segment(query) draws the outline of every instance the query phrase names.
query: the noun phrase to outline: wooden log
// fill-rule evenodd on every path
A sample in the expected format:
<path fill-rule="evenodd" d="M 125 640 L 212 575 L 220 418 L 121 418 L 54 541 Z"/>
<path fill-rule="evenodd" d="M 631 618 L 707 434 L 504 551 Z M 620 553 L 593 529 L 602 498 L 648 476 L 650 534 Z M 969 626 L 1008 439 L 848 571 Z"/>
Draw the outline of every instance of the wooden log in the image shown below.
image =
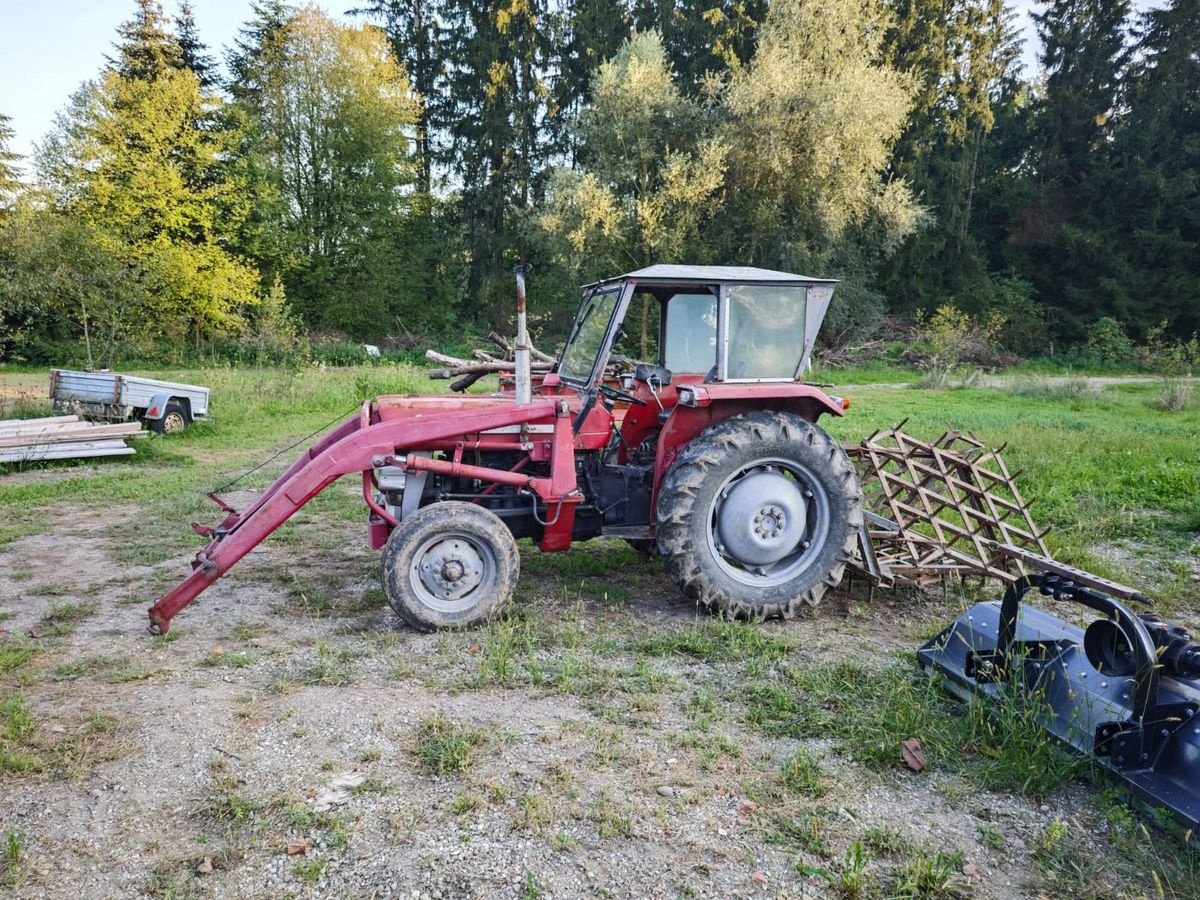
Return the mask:
<path fill-rule="evenodd" d="M 513 348 L 509 342 L 495 331 L 490 331 L 486 338 L 496 345 L 507 354 L 513 354 Z"/>
<path fill-rule="evenodd" d="M 485 362 L 502 362 L 506 361 L 484 350 L 477 349 L 472 351 L 474 357 L 478 360 Z"/>
<path fill-rule="evenodd" d="M 479 380 L 484 377 L 488 373 L 476 373 L 466 375 L 450 384 L 450 390 L 456 392 L 464 392 Z"/>
<path fill-rule="evenodd" d="M 425 358 L 432 362 L 441 364 L 445 366 L 455 367 L 468 366 L 472 364 L 472 361 L 459 358 L 440 353 L 430 349 L 426 351 Z"/>
<path fill-rule="evenodd" d="M 445 379 L 477 373 L 483 374 L 514 371 L 514 362 L 465 362 L 461 365 L 427 370 L 427 375 L 432 379 Z M 537 363 L 531 365 L 531 371 L 540 373 L 549 372 L 552 367 L 547 363 Z"/>

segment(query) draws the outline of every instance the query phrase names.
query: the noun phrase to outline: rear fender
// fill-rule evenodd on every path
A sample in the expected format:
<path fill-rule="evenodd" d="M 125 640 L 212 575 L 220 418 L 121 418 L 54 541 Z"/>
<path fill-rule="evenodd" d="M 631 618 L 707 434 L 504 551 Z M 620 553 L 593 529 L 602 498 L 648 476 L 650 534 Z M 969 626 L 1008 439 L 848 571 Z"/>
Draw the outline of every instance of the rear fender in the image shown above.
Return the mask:
<path fill-rule="evenodd" d="M 823 413 L 843 417 L 848 403 L 841 398 L 829 396 L 815 386 L 807 384 L 770 382 L 766 383 L 722 383 L 679 385 L 684 397 L 691 391 L 692 402 L 686 405 L 681 402 L 673 409 L 662 430 L 657 447 L 653 494 L 655 506 L 662 478 L 681 451 L 708 426 L 736 415 L 759 410 L 790 412 L 809 422 L 815 423 Z M 654 522 L 654 512 L 652 508 L 650 521 Z"/>
<path fill-rule="evenodd" d="M 160 420 L 165 414 L 166 408 L 171 399 L 170 395 L 166 393 L 157 393 L 152 398 L 150 404 L 147 408 L 143 418 L 147 420 Z"/>

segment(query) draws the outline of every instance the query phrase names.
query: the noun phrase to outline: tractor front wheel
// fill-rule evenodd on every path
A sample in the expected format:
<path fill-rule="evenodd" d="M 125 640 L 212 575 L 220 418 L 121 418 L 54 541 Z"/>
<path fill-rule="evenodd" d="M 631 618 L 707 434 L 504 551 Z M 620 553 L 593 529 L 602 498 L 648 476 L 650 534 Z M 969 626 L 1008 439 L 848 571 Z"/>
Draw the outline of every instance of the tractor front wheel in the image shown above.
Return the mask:
<path fill-rule="evenodd" d="M 861 488 L 853 466 L 837 442 L 815 425 L 793 414 L 758 411 L 728 418 L 707 428 L 683 450 L 663 480 L 657 503 L 657 541 L 667 572 L 684 593 L 712 609 L 738 618 L 792 617 L 803 604 L 815 605 L 830 586 L 839 584 L 847 561 L 853 556 L 861 521 Z"/>
<path fill-rule="evenodd" d="M 421 632 L 441 628 L 471 626 L 488 620 L 510 600 L 519 578 L 519 553 L 510 529 L 494 513 L 475 504 L 447 500 L 424 507 L 405 517 L 390 535 L 382 554 L 383 584 L 391 606 L 404 621 Z"/>

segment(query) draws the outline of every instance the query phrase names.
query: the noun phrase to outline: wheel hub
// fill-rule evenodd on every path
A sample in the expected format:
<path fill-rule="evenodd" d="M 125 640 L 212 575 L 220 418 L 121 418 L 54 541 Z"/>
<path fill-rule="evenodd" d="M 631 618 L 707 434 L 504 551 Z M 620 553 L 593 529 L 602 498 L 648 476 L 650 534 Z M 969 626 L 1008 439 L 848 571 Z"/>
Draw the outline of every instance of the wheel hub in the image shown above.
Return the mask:
<path fill-rule="evenodd" d="M 458 539 L 450 539 L 437 542 L 430 546 L 417 564 L 417 574 L 424 588 L 439 599 L 454 600 L 462 598 L 482 582 L 484 566 L 481 556 L 468 542 Z"/>
<path fill-rule="evenodd" d="M 778 562 L 795 551 L 803 538 L 808 518 L 804 490 L 795 479 L 787 477 L 774 467 L 765 467 L 753 471 L 736 482 L 723 493 L 716 515 L 716 528 L 720 553 L 746 566 L 767 566 Z"/>

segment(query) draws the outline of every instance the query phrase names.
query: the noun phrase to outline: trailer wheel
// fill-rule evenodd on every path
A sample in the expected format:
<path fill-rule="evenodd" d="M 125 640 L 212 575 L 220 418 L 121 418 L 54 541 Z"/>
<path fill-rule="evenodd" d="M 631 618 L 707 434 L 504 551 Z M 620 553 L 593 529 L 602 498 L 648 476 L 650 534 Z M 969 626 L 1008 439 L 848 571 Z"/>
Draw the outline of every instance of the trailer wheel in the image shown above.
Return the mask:
<path fill-rule="evenodd" d="M 441 628 L 471 626 L 488 620 L 510 600 L 519 578 L 519 554 L 513 534 L 499 517 L 479 505 L 457 501 L 443 501 L 419 509 L 403 519 L 389 537 L 382 554 L 383 587 L 393 608 L 406 623 L 423 632 Z"/>
<path fill-rule="evenodd" d="M 815 605 L 829 588 L 840 583 L 844 568 L 855 552 L 858 530 L 862 522 L 861 489 L 854 467 L 840 446 L 825 431 L 793 414 L 758 411 L 729 418 L 707 428 L 685 448 L 663 479 L 657 503 L 657 541 L 667 572 L 681 590 L 708 608 L 739 618 L 792 617 L 804 604 Z"/>
<path fill-rule="evenodd" d="M 185 407 L 174 401 L 169 401 L 165 408 L 161 418 L 148 420 L 148 426 L 150 430 L 160 434 L 168 434 L 182 431 L 192 421 Z"/>

